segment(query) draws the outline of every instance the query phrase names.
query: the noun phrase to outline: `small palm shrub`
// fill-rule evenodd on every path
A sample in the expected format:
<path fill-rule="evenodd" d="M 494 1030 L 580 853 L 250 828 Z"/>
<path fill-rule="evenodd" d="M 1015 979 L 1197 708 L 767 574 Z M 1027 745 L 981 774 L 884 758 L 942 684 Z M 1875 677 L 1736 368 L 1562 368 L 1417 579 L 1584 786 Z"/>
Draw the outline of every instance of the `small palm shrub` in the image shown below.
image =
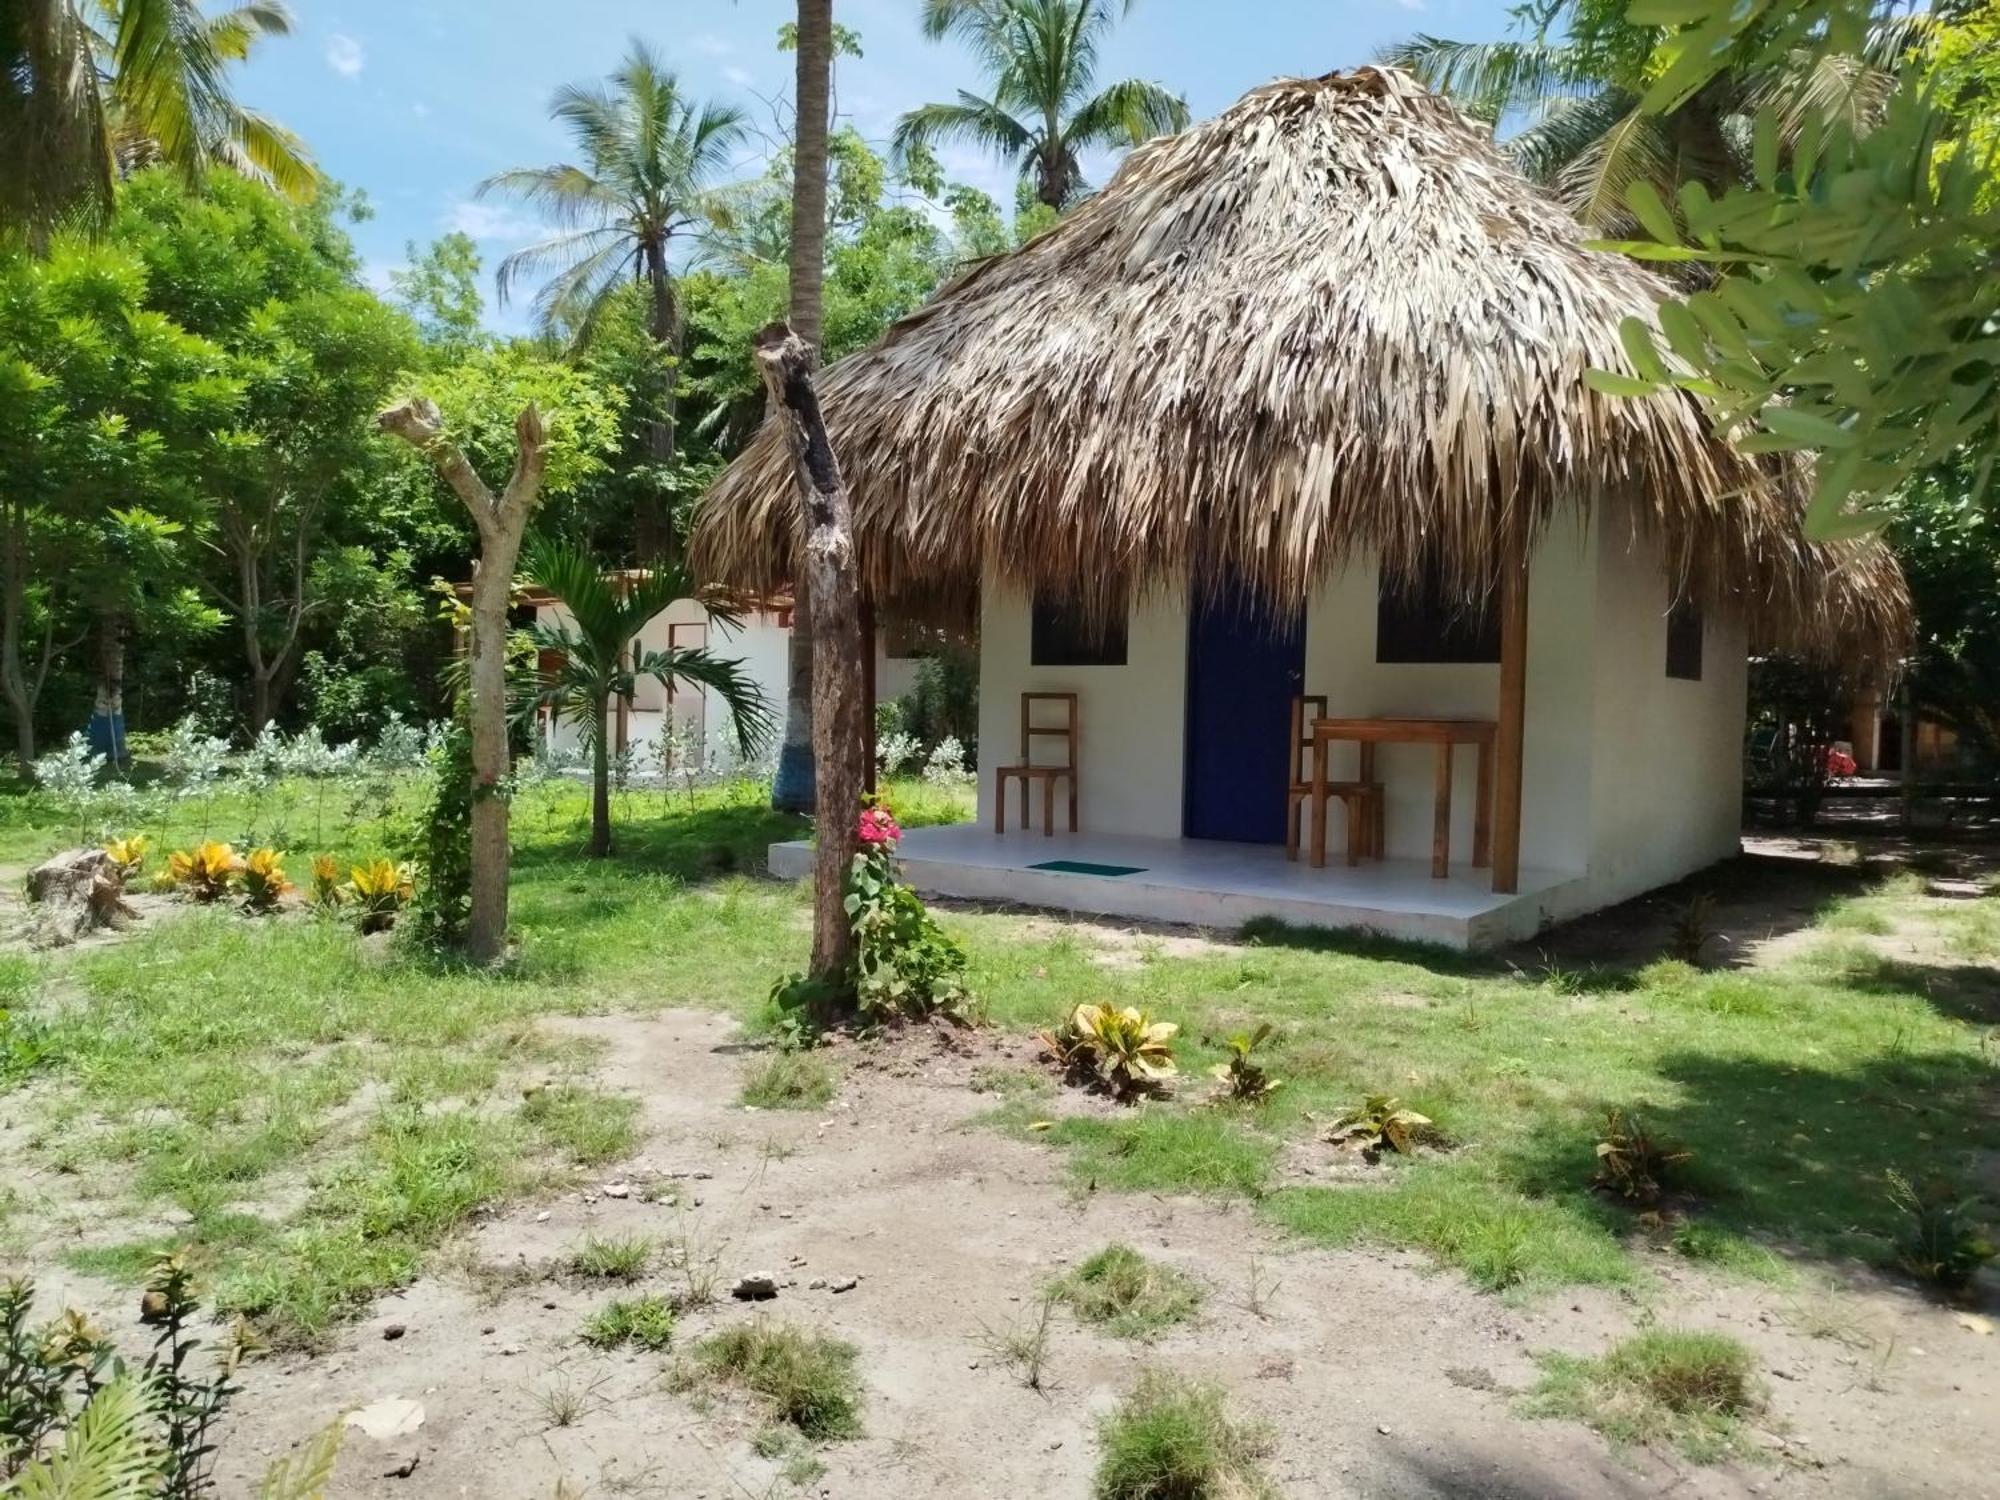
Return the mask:
<path fill-rule="evenodd" d="M 276 909 L 284 895 L 293 889 L 280 862 L 282 855 L 270 848 L 259 848 L 251 852 L 243 861 L 238 876 L 246 909 L 253 912 L 269 912 Z"/>
<path fill-rule="evenodd" d="M 1179 1028 L 1176 1023 L 1156 1021 L 1135 1007 L 1079 1004 L 1058 1027 L 1038 1034 L 1046 1054 L 1070 1080 L 1095 1082 L 1121 1101 L 1165 1090 L 1177 1074 L 1172 1045 Z"/>
<path fill-rule="evenodd" d="M 386 859 L 377 859 L 367 864 L 354 866 L 344 895 L 355 910 L 361 931 L 365 934 L 385 930 L 393 924 L 398 913 L 409 904 L 414 893 L 413 879 L 408 865 L 399 866 Z"/>
<path fill-rule="evenodd" d="M 178 890 L 199 902 L 210 903 L 226 896 L 243 863 L 230 844 L 213 841 L 204 841 L 191 850 L 173 852 L 169 857 L 169 872 Z"/>
<path fill-rule="evenodd" d="M 1441 1135 L 1430 1118 L 1405 1107 L 1399 1099 L 1387 1094 L 1367 1094 L 1359 1105 L 1336 1120 L 1323 1136 L 1326 1141 L 1357 1151 L 1372 1163 L 1385 1148 L 1401 1155 L 1411 1154 L 1419 1145 L 1439 1143 Z"/>
<path fill-rule="evenodd" d="M 1948 1183 L 1934 1182 L 1920 1192 L 1901 1173 L 1889 1172 L 1890 1201 L 1905 1223 L 1897 1244 L 1897 1262 L 1911 1274 L 1946 1291 L 1956 1293 L 1966 1289 L 1980 1270 L 1999 1253 L 1978 1219 L 1980 1199 L 1954 1191 Z"/>
<path fill-rule="evenodd" d="M 1661 1142 L 1648 1131 L 1636 1115 L 1612 1109 L 1607 1115 L 1604 1134 L 1595 1147 L 1597 1168 L 1592 1185 L 1640 1206 L 1654 1206 L 1674 1183 L 1693 1153 L 1686 1149 Z"/>

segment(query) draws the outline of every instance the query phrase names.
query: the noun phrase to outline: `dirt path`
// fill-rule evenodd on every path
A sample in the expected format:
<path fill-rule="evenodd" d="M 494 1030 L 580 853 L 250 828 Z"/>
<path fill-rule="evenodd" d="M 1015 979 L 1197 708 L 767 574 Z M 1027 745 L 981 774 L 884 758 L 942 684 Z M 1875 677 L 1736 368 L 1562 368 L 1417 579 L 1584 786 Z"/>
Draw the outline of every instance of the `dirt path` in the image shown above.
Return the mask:
<path fill-rule="evenodd" d="M 1714 1284 L 1666 1263 L 1653 1305 L 1668 1323 L 1727 1329 L 1756 1349 L 1772 1389 L 1773 1463 L 1711 1470 L 1610 1454 L 1598 1437 L 1573 1424 L 1523 1421 L 1509 1410 L 1507 1391 L 1533 1379 L 1532 1349 L 1593 1353 L 1632 1328 L 1643 1309 L 1612 1294 L 1560 1295 L 1519 1309 L 1395 1253 L 1312 1251 L 1283 1243 L 1243 1208 L 1187 1199 L 1071 1193 L 1060 1154 L 965 1124 L 991 1102 L 967 1088 L 976 1058 L 941 1053 L 851 1069 L 834 1108 L 820 1113 L 754 1113 L 735 1103 L 744 1058 L 725 1017 L 680 1012 L 560 1023 L 610 1044 L 602 1081 L 646 1099 L 648 1143 L 613 1174 L 630 1196 L 578 1193 L 509 1210 L 476 1230 L 462 1268 L 428 1277 L 343 1335 L 331 1354 L 253 1363 L 222 1453 L 223 1494 L 249 1494 L 266 1464 L 342 1411 L 398 1396 L 422 1404 L 423 1425 L 405 1438 L 350 1437 L 334 1495 L 548 1500 L 565 1480 L 573 1493 L 703 1500 L 801 1493 L 749 1449 L 756 1413 L 733 1398 L 671 1393 L 668 1356 L 595 1353 L 576 1337 L 585 1313 L 622 1291 L 543 1274 L 589 1233 L 691 1238 L 714 1254 L 724 1290 L 719 1305 L 683 1316 L 677 1344 L 738 1320 L 772 1316 L 830 1330 L 860 1346 L 868 1436 L 822 1450 L 826 1472 L 802 1493 L 859 1500 L 1083 1500 L 1096 1457 L 1093 1426 L 1148 1361 L 1222 1381 L 1240 1412 L 1270 1423 L 1277 1443 L 1270 1470 L 1287 1497 L 2000 1496 L 1990 1454 L 2000 1400 L 2000 1345 L 1907 1293 L 1865 1289 L 1843 1300 L 1847 1336 L 1866 1328 L 1870 1349 L 1799 1331 L 1781 1293 Z M 1114 1340 L 1058 1314 L 1048 1356 L 1049 1393 L 1027 1390 L 981 1338 L 1025 1318 L 1047 1279 L 1115 1239 L 1191 1272 L 1209 1291 L 1199 1320 L 1149 1345 Z M 785 1283 L 777 1300 L 754 1309 L 729 1301 L 728 1284 L 758 1270 Z M 584 1411 L 569 1425 L 551 1425 L 551 1393 L 580 1394 Z M 1270 1292 L 1261 1318 L 1245 1309 L 1253 1255 Z M 672 1291 L 682 1276 L 662 1268 L 639 1288 Z M 860 1280 L 841 1294 L 811 1281 Z"/>

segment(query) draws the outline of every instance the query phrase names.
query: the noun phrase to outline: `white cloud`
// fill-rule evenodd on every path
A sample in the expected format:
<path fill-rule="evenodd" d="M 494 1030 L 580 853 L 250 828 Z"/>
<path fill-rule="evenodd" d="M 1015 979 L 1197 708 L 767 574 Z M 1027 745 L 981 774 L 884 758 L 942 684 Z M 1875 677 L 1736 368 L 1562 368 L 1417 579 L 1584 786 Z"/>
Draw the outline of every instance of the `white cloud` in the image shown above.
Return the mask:
<path fill-rule="evenodd" d="M 722 76 L 729 82 L 739 87 L 749 87 L 754 81 L 754 75 L 740 66 L 732 65 L 722 68 Z"/>
<path fill-rule="evenodd" d="M 363 262 L 362 275 L 364 283 L 379 294 L 388 292 L 392 286 L 392 274 L 406 269 L 406 263 L 370 259 Z"/>
<path fill-rule="evenodd" d="M 480 241 L 504 241 L 518 243 L 543 237 L 548 231 L 545 226 L 504 205 L 495 205 L 467 200 L 458 200 L 453 202 L 444 220 L 445 227 Z"/>
<path fill-rule="evenodd" d="M 1395 0 L 1403 9 L 1414 12 L 1421 11 L 1426 8 L 1426 0 Z"/>
<path fill-rule="evenodd" d="M 413 114 L 419 119 L 428 118 L 431 113 L 430 106 L 422 101 L 414 101 L 411 106 Z"/>
<path fill-rule="evenodd" d="M 359 41 L 344 34 L 336 33 L 329 37 L 324 54 L 328 66 L 344 78 L 355 78 L 363 71 L 366 61 L 365 49 Z"/>
<path fill-rule="evenodd" d="M 703 33 L 693 38 L 688 45 L 695 51 L 709 57 L 720 57 L 731 55 L 735 50 L 734 45 L 726 39 L 711 33 Z"/>

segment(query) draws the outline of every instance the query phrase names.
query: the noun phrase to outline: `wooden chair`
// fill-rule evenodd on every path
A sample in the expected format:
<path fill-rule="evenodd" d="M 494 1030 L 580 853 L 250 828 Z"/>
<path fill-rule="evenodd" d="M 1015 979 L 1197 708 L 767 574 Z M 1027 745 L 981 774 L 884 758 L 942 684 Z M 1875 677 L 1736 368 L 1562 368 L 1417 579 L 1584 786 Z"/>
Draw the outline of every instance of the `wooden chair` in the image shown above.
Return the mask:
<path fill-rule="evenodd" d="M 1006 797 L 1009 779 L 1020 780 L 1020 827 L 1025 832 L 1030 826 L 1029 783 L 1039 780 L 1043 788 L 1042 812 L 1045 836 L 1054 833 L 1055 791 L 1058 780 L 1067 780 L 1068 832 L 1078 831 L 1078 759 L 1079 737 L 1078 695 L 1072 692 L 1030 692 L 1021 694 L 1021 738 L 1020 763 L 996 768 L 995 833 L 1006 833 Z M 1062 763 L 1037 764 L 1032 750 L 1036 739 L 1062 739 L 1065 753 Z M 1035 724 L 1032 707 L 1039 701 L 1064 705 L 1064 722 L 1060 724 Z"/>
<path fill-rule="evenodd" d="M 1356 865 L 1361 857 L 1382 858 L 1384 842 L 1384 797 L 1382 785 L 1373 778 L 1373 746 L 1364 744 L 1359 779 L 1327 782 L 1328 801 L 1339 800 L 1345 808 L 1347 824 L 1347 864 Z M 1291 710 L 1292 775 L 1287 798 L 1287 858 L 1295 862 L 1299 857 L 1301 808 L 1309 810 L 1312 796 L 1312 766 L 1315 749 L 1311 728 L 1312 720 L 1327 716 L 1327 698 L 1323 695 L 1294 696 Z"/>

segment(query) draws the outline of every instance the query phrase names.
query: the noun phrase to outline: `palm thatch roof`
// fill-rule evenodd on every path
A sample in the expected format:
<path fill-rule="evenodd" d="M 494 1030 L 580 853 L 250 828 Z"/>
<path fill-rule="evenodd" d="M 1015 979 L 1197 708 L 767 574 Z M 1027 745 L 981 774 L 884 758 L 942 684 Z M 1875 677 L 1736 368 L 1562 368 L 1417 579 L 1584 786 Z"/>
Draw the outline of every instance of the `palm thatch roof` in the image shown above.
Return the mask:
<path fill-rule="evenodd" d="M 1101 193 L 1024 249 L 981 263 L 820 382 L 824 414 L 852 494 L 863 579 L 878 600 L 912 612 L 964 601 L 990 562 L 1001 577 L 1105 609 L 1156 584 L 1243 578 L 1278 601 L 1297 601 L 1352 554 L 1372 552 L 1399 578 L 1441 562 L 1468 598 L 1491 586 L 1502 537 L 1521 507 L 1537 529 L 1560 507 L 1623 492 L 1688 593 L 1738 601 L 1764 644 L 1883 657 L 1908 634 L 1908 595 L 1894 558 L 1873 540 L 1816 546 L 1802 539 L 1802 474 L 1750 459 L 1717 438 L 1688 396 L 1609 397 L 1586 386 L 1586 368 L 1630 369 L 1617 334 L 1626 315 L 1652 316 L 1665 284 L 1627 259 L 1586 249 L 1575 221 L 1501 158 L 1487 132 L 1397 70 L 1367 67 L 1257 88 L 1216 119 L 1133 152 Z M 703 500 L 690 549 L 698 573 L 734 587 L 770 588 L 791 575 L 798 509 L 783 431 L 768 423 Z"/>

